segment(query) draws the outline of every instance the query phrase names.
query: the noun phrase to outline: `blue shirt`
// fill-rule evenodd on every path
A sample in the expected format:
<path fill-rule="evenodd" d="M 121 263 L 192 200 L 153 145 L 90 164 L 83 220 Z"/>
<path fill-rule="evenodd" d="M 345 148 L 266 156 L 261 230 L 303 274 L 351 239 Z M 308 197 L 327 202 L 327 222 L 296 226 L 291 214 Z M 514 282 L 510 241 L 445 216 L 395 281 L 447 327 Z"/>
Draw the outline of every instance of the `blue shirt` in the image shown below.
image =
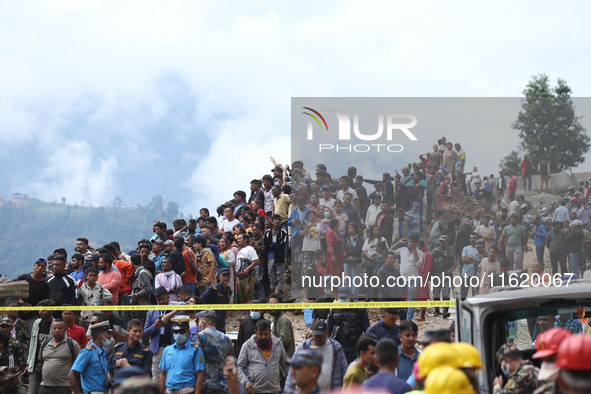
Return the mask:
<path fill-rule="evenodd" d="M 412 215 L 413 215 L 414 219 L 409 223 L 409 227 L 408 231 L 409 235 L 414 234 L 420 234 L 422 229 L 423 225 L 422 217 L 420 211 L 419 212 L 415 212 L 415 211 L 411 209 L 411 210 L 406 213 Z"/>
<path fill-rule="evenodd" d="M 69 276 L 76 281 L 77 281 L 84 278 L 84 273 L 83 269 L 78 270 L 80 271 L 73 271 Z"/>
<path fill-rule="evenodd" d="M 162 271 L 162 262 L 165 257 L 166 257 L 166 253 L 163 251 L 157 256 L 154 255 L 150 258 L 154 261 L 155 265 L 155 270 L 158 271 Z"/>
<path fill-rule="evenodd" d="M 412 375 L 413 366 L 417 359 L 420 353 L 418 349 L 415 349 L 415 354 L 412 359 L 411 359 L 404 354 L 401 349 L 401 345 L 398 346 L 400 357 L 399 363 L 397 369 L 397 373 L 398 377 L 405 381 Z"/>
<path fill-rule="evenodd" d="M 178 390 L 189 387 L 195 387 L 196 383 L 196 372 L 204 370 L 204 356 L 200 347 L 194 346 L 188 340 L 181 348 L 176 344 L 165 347 L 159 367 L 159 369 L 167 373 L 165 385 L 170 390 Z"/>
<path fill-rule="evenodd" d="M 308 216 L 310 209 L 306 207 L 304 211 L 300 210 L 299 205 L 290 214 L 288 222 L 288 226 L 291 226 L 291 237 L 302 234 L 302 230 L 300 225 L 293 223 L 292 220 L 296 220 L 303 221 L 308 220 Z"/>
<path fill-rule="evenodd" d="M 392 327 L 387 326 L 382 319 L 380 321 L 372 325 L 366 332 L 376 335 L 379 340 L 386 338 L 392 339 L 398 344 L 400 343 L 400 339 L 398 337 L 399 332 L 399 328 L 397 324 Z"/>
<path fill-rule="evenodd" d="M 534 235 L 534 242 L 535 246 L 545 246 L 545 238 L 547 234 L 547 231 L 544 225 L 541 222 L 534 226 L 537 232 L 538 233 Z"/>
<path fill-rule="evenodd" d="M 568 219 L 569 219 L 569 212 L 568 208 L 565 207 L 567 206 L 560 206 L 555 210 L 552 221 L 562 222 L 561 223 Z"/>
<path fill-rule="evenodd" d="M 393 394 L 403 394 L 412 391 L 412 387 L 405 382 L 405 381 L 394 375 L 389 373 L 377 373 L 366 381 L 360 386 L 363 388 L 379 388 L 384 390 Z"/>
<path fill-rule="evenodd" d="M 478 255 L 478 250 L 470 245 L 467 246 L 462 249 L 462 257 L 474 257 Z M 470 263 L 468 264 L 464 263 L 462 269 L 462 275 L 474 276 L 474 263 Z"/>
<path fill-rule="evenodd" d="M 106 351 L 100 348 L 93 343 L 91 348 L 85 348 L 81 350 L 72 367 L 72 370 L 80 373 L 81 377 L 82 392 L 89 392 L 96 391 L 103 392 L 107 390 L 103 385 L 104 380 L 107 379 L 108 364 L 107 362 Z"/>

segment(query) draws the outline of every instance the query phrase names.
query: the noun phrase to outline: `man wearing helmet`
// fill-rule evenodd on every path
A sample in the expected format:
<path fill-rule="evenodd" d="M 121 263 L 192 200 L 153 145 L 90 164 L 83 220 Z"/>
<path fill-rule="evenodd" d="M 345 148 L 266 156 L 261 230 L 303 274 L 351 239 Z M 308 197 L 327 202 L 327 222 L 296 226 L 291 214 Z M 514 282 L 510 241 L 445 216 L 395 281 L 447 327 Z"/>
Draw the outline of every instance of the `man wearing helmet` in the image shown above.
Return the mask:
<path fill-rule="evenodd" d="M 541 358 L 542 361 L 540 370 L 538 376 L 538 380 L 548 381 L 536 389 L 535 394 L 541 394 L 558 393 L 559 391 L 556 382 L 558 375 L 559 369 L 556 365 L 556 361 L 558 349 L 562 341 L 573 334 L 567 330 L 560 328 L 552 328 L 541 334 L 536 344 L 536 352 L 531 358 L 536 359 Z"/>
<path fill-rule="evenodd" d="M 557 382 L 561 392 L 569 394 L 576 394 L 589 393 L 591 390 L 591 358 L 589 358 L 589 352 L 591 349 L 591 336 L 585 335 L 571 335 L 562 341 L 558 348 L 556 360 L 556 366 L 560 369 L 558 373 Z"/>

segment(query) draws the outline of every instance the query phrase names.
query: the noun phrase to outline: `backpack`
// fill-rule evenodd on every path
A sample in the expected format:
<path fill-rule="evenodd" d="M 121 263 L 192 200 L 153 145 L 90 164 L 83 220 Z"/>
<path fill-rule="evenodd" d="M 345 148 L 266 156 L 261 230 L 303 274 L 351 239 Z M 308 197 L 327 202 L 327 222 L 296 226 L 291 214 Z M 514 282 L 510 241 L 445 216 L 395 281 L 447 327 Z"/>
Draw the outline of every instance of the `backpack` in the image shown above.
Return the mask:
<path fill-rule="evenodd" d="M 361 310 L 357 309 L 352 309 L 348 310 L 348 315 L 345 322 L 344 310 L 340 309 L 333 309 L 332 314 L 334 322 L 333 330 L 330 337 L 342 343 L 344 341 L 352 343 L 356 343 L 361 335 L 363 334 L 363 323 Z"/>
<path fill-rule="evenodd" d="M 75 351 L 73 341 L 73 339 L 69 337 L 66 337 L 68 346 L 70 351 L 72 360 L 72 364 L 74 363 L 75 359 Z M 40 358 L 42 358 L 42 353 L 44 349 L 49 343 L 53 338 L 53 336 L 50 336 L 45 340 L 41 346 L 39 354 Z"/>

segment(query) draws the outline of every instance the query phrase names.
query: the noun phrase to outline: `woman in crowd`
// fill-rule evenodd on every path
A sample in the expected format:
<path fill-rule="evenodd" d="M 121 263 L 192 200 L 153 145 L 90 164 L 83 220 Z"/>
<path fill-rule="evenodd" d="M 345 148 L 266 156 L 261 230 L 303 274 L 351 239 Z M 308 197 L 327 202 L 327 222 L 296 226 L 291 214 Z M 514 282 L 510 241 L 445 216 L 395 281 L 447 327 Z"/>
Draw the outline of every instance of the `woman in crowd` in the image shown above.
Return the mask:
<path fill-rule="evenodd" d="M 326 235 L 327 249 L 327 261 L 326 266 L 327 274 L 335 276 L 341 277 L 343 270 L 344 256 L 342 250 L 342 241 L 338 234 L 339 228 L 339 220 L 335 218 L 332 218 L 329 223 L 330 228 Z"/>

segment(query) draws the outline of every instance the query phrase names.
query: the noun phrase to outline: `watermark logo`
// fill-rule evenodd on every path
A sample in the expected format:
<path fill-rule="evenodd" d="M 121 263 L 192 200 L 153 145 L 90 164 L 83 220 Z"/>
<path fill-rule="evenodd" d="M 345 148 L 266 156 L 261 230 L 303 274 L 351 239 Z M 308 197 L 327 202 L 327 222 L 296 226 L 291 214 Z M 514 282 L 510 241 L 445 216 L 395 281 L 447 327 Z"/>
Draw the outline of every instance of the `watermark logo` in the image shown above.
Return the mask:
<path fill-rule="evenodd" d="M 414 134 L 409 130 L 417 125 L 417 116 L 410 114 L 405 114 L 389 113 L 384 117 L 383 113 L 378 113 L 378 130 L 372 134 L 366 134 L 361 132 L 359 126 L 359 113 L 353 113 L 353 133 L 356 139 L 363 141 L 377 141 L 381 139 L 384 134 L 385 128 L 387 141 L 392 141 L 396 131 L 400 130 L 409 140 L 414 141 L 418 140 Z M 335 115 L 338 123 L 338 140 L 343 141 L 347 141 L 352 139 L 351 126 L 351 121 L 349 115 L 342 111 L 331 109 L 322 109 L 318 111 L 309 107 L 302 107 L 310 112 L 302 112 L 310 118 L 307 121 L 307 140 L 314 140 L 314 120 L 322 130 L 328 130 L 328 125 L 322 113 Z M 319 152 L 328 151 L 368 152 L 374 150 L 379 152 L 381 147 L 390 152 L 402 152 L 403 146 L 399 144 L 379 144 L 374 144 L 341 145 L 327 144 L 319 144 Z M 411 122 L 403 123 L 399 122 L 400 119 L 409 119 Z"/>

